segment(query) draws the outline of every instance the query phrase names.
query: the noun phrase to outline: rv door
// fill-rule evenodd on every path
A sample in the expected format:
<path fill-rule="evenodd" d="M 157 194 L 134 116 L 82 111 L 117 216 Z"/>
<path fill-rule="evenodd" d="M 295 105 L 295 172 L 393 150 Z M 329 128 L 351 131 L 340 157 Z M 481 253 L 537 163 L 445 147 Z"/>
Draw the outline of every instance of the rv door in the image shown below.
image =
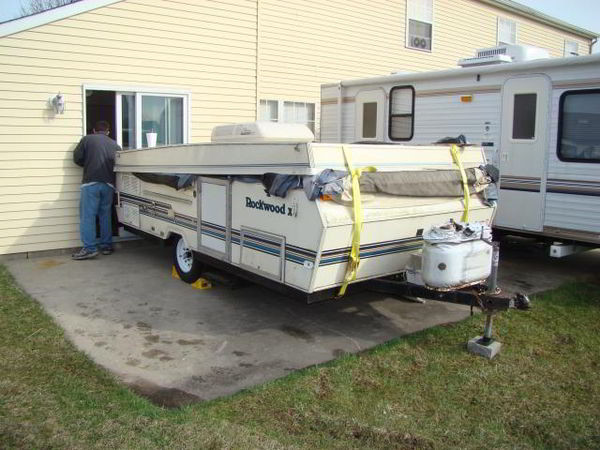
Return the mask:
<path fill-rule="evenodd" d="M 549 123 L 549 108 L 551 84 L 549 79 L 544 75 L 511 78 L 505 82 L 502 92 L 501 138 L 499 147 L 500 183 L 499 205 L 495 223 L 496 227 L 528 231 L 542 231 L 544 198 L 546 177 L 545 173 Z"/>
<path fill-rule="evenodd" d="M 384 139 L 384 108 L 386 95 L 382 89 L 377 89 L 373 90 L 361 91 L 356 95 L 355 109 L 355 141 L 378 141 L 382 142 Z"/>

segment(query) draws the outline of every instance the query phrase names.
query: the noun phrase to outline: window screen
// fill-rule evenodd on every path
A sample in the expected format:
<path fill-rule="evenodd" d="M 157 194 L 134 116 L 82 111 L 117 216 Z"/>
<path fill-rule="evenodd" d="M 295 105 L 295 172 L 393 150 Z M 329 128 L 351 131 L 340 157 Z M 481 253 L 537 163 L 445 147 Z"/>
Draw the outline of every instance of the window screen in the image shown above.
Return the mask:
<path fill-rule="evenodd" d="M 259 120 L 263 120 L 282 123 L 296 123 L 306 125 L 314 134 L 315 130 L 315 104 L 313 103 L 261 99 L 259 106 Z"/>
<path fill-rule="evenodd" d="M 574 41 L 565 41 L 564 54 L 565 57 L 574 56 L 578 56 L 579 54 L 578 42 Z"/>
<path fill-rule="evenodd" d="M 591 162 L 600 162 L 600 89 L 590 90 L 568 91 L 562 94 L 559 107 L 559 126 L 557 151 L 559 159 L 566 161 Z"/>
<path fill-rule="evenodd" d="M 513 119 L 512 138 L 530 140 L 535 139 L 536 108 L 537 94 L 533 93 L 527 94 L 516 94 L 514 97 L 514 108 Z"/>
<path fill-rule="evenodd" d="M 390 115 L 388 135 L 391 140 L 403 141 L 412 139 L 414 126 L 414 88 L 411 86 L 398 86 L 391 89 L 390 96 Z"/>
<path fill-rule="evenodd" d="M 278 100 L 260 100 L 259 120 L 277 122 L 279 114 L 278 111 Z"/>
<path fill-rule="evenodd" d="M 363 103 L 363 109 L 362 138 L 377 138 L 377 102 L 370 102 L 368 103 Z"/>
<path fill-rule="evenodd" d="M 516 22 L 510 19 L 499 17 L 498 20 L 498 44 L 516 44 L 516 31 L 517 27 Z"/>

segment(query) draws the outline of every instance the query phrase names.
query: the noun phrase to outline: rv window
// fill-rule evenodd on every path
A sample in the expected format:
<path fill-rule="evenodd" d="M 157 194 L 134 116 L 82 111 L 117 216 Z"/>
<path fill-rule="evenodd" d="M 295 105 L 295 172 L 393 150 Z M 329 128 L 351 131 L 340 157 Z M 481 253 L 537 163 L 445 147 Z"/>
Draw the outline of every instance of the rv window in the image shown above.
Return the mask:
<path fill-rule="evenodd" d="M 363 119 L 362 134 L 362 138 L 377 138 L 377 102 L 370 102 L 368 103 L 363 103 Z"/>
<path fill-rule="evenodd" d="M 559 159 L 564 161 L 583 162 L 600 162 L 600 89 L 589 90 L 567 91 L 561 95 L 559 107 L 558 139 L 557 152 Z"/>
<path fill-rule="evenodd" d="M 411 86 L 396 86 L 391 89 L 390 94 L 390 110 L 388 136 L 390 140 L 399 141 L 407 141 L 412 139 L 414 126 L 414 88 Z"/>
<path fill-rule="evenodd" d="M 512 137 L 514 139 L 523 139 L 530 140 L 535 139 L 536 109 L 537 94 L 515 94 L 514 99 L 513 126 Z"/>

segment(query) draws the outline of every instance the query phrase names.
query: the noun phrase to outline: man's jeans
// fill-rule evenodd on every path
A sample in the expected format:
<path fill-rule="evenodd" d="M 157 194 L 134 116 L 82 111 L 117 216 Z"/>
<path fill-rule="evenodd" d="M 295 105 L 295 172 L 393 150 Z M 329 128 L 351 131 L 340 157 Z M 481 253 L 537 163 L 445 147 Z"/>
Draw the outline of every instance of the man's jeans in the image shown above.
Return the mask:
<path fill-rule="evenodd" d="M 81 238 L 84 248 L 91 251 L 97 250 L 98 242 L 96 236 L 96 215 L 99 219 L 100 229 L 100 239 L 99 246 L 102 248 L 108 248 L 112 247 L 112 220 L 111 216 L 114 190 L 111 186 L 105 183 L 98 182 L 93 184 L 87 185 L 81 187 L 80 213 L 80 228 Z"/>

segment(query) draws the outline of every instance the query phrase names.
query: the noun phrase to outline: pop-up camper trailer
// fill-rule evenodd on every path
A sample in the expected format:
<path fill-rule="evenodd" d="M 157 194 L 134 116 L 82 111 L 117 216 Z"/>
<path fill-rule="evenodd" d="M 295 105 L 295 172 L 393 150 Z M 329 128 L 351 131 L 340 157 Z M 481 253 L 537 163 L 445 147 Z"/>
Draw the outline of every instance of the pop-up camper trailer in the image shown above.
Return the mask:
<path fill-rule="evenodd" d="M 486 158 L 481 147 L 460 147 L 458 157 L 465 171 L 468 193 L 465 198 L 461 178 L 451 146 L 418 146 L 314 143 L 312 134 L 305 126 L 258 123 L 215 127 L 212 143 L 138 149 L 118 152 L 116 162 L 119 221 L 130 228 L 164 239 L 175 238 L 174 263 L 181 277 L 189 282 L 198 277 L 196 265 L 206 263 L 254 277 L 265 284 L 301 293 L 309 300 L 335 295 L 346 279 L 353 245 L 358 245 L 360 260 L 353 283 L 406 272 L 421 252 L 424 231 L 453 219 L 458 222 L 463 216 L 467 198 L 470 221 L 490 223 L 496 206 L 485 198 L 485 188 L 493 181 L 485 171 Z M 377 172 L 365 174 L 360 178 L 362 201 L 352 203 L 357 195 L 346 172 L 350 163 L 355 169 L 373 167 Z M 487 262 L 479 277 L 458 275 L 454 285 L 483 280 L 489 272 L 491 249 L 490 245 L 483 248 Z M 358 206 L 361 218 L 360 237 L 355 236 Z"/>
<path fill-rule="evenodd" d="M 497 229 L 540 236 L 551 239 L 596 245 L 600 244 L 600 55 L 550 59 L 544 50 L 523 46 L 502 45 L 498 47 L 480 50 L 476 57 L 459 60 L 460 68 L 441 71 L 417 73 L 398 73 L 380 77 L 322 85 L 321 95 L 321 142 L 379 142 L 409 144 L 430 144 L 448 136 L 465 135 L 468 141 L 484 148 L 489 161 L 499 167 L 501 175 L 498 212 L 494 224 Z M 551 251 L 552 256 L 561 256 L 562 247 L 554 246 Z"/>

